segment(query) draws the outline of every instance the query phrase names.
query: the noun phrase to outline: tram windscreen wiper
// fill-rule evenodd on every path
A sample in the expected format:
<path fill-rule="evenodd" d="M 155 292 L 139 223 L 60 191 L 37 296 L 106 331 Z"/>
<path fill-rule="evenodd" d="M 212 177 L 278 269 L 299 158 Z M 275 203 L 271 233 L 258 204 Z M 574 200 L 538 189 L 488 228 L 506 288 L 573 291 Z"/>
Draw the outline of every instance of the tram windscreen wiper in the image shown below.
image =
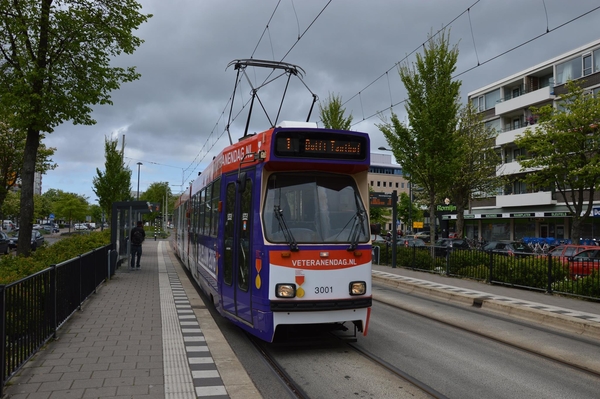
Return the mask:
<path fill-rule="evenodd" d="M 350 245 L 347 251 L 352 251 L 356 249 L 361 233 L 366 234 L 364 230 L 365 210 L 358 210 L 354 217 L 354 221 L 350 235 Z"/>
<path fill-rule="evenodd" d="M 298 247 L 297 243 L 294 238 L 293 235 L 287 225 L 285 220 L 283 216 L 283 211 L 279 205 L 274 205 L 274 213 L 277 220 L 282 231 L 286 241 L 289 245 L 291 251 L 298 251 Z"/>

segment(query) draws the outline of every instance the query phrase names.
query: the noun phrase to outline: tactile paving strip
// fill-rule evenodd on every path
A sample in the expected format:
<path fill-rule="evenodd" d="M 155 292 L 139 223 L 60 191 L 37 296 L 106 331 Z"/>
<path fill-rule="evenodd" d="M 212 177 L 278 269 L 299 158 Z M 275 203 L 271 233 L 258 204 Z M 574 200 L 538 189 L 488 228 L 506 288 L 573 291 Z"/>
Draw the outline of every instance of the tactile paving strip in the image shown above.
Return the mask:
<path fill-rule="evenodd" d="M 198 398 L 224 399 L 229 397 L 215 364 L 212 358 L 201 329 L 177 274 L 170 260 L 163 250 L 165 242 L 160 242 L 158 246 L 158 264 L 162 322 L 165 382 L 165 399 Z"/>

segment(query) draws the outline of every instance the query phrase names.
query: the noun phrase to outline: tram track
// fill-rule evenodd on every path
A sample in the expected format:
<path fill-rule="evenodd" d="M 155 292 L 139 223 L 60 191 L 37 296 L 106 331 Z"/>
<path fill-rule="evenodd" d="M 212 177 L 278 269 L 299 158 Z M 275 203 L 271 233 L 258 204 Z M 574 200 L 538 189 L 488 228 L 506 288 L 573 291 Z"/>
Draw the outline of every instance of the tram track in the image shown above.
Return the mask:
<path fill-rule="evenodd" d="M 394 374 L 400 378 L 405 380 L 434 399 L 447 399 L 449 398 L 423 382 L 385 361 L 373 353 L 362 348 L 350 342 L 346 342 L 348 346 L 378 366 L 383 368 Z"/>
<path fill-rule="evenodd" d="M 402 398 L 406 397 L 419 398 L 447 399 L 447 397 L 415 378 L 384 361 L 372 353 L 354 345 L 355 339 L 347 335 L 340 335 L 340 331 L 318 333 L 309 337 L 302 336 L 291 338 L 287 342 L 273 343 L 266 343 L 246 333 L 248 340 L 281 383 L 286 387 L 290 397 L 305 399 L 316 397 L 323 397 L 323 392 L 315 392 L 315 387 L 308 385 L 307 389 L 312 390 L 312 395 L 300 385 L 305 382 L 305 375 L 291 375 L 276 357 L 282 355 L 279 351 L 283 348 L 284 352 L 302 351 L 303 349 L 321 351 L 319 355 L 312 358 L 312 362 L 316 362 L 328 364 L 329 358 L 340 352 L 346 353 L 346 363 L 351 364 L 356 363 L 355 356 L 365 359 L 362 363 L 370 364 L 369 368 L 373 374 L 386 375 L 386 379 L 390 386 L 400 386 L 404 392 L 399 392 L 392 397 L 397 398 Z M 336 397 L 348 398 L 363 395 L 367 397 L 391 397 L 389 396 L 380 396 L 368 391 L 368 387 L 364 387 L 364 391 L 357 393 L 356 387 L 343 391 L 337 391 Z M 323 376 L 323 384 L 332 385 L 335 373 L 333 365 L 329 364 L 332 374 L 328 376 Z M 297 368 L 306 370 L 310 369 L 310 361 L 300 362 Z M 347 373 L 338 378 L 350 380 L 357 377 Z M 298 371 L 292 369 L 292 373 Z M 404 382 L 394 382 L 395 380 Z"/>
<path fill-rule="evenodd" d="M 247 339 L 260 355 L 262 359 L 266 362 L 273 373 L 281 383 L 287 390 L 291 397 L 294 397 L 300 399 L 311 399 L 285 370 L 270 352 L 267 343 L 245 332 Z"/>

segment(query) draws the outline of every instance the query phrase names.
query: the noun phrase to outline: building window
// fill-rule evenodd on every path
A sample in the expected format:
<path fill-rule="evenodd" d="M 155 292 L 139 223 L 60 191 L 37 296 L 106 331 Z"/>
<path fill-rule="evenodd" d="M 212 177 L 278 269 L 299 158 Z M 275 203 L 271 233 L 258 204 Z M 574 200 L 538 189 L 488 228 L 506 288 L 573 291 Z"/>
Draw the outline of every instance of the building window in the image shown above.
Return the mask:
<path fill-rule="evenodd" d="M 372 180 L 370 183 L 371 187 L 373 187 L 374 183 Z"/>
<path fill-rule="evenodd" d="M 556 65 L 556 85 L 560 85 L 565 83 L 569 80 L 579 79 L 582 75 L 582 61 L 580 57 L 578 57 L 560 64 Z"/>
<path fill-rule="evenodd" d="M 386 182 L 383 182 L 383 187 L 386 187 Z"/>
<path fill-rule="evenodd" d="M 591 75 L 592 71 L 592 57 L 591 53 L 589 53 L 583 56 L 583 76 Z"/>
<path fill-rule="evenodd" d="M 398 182 L 395 183 L 395 184 L 396 189 L 397 188 L 399 187 Z"/>
<path fill-rule="evenodd" d="M 380 185 L 380 181 L 377 182 L 377 187 L 380 187 L 381 183 Z"/>

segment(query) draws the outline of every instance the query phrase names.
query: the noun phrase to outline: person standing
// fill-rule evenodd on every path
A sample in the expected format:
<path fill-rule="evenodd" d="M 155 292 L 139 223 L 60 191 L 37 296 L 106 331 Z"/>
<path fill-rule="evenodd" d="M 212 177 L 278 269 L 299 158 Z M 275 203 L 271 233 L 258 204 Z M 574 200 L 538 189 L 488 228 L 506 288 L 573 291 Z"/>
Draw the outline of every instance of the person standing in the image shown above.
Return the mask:
<path fill-rule="evenodd" d="M 145 233 L 142 221 L 138 221 L 136 227 L 133 228 L 130 233 L 131 259 L 131 269 L 140 269 L 140 260 L 142 253 L 142 244 L 145 239 Z"/>

